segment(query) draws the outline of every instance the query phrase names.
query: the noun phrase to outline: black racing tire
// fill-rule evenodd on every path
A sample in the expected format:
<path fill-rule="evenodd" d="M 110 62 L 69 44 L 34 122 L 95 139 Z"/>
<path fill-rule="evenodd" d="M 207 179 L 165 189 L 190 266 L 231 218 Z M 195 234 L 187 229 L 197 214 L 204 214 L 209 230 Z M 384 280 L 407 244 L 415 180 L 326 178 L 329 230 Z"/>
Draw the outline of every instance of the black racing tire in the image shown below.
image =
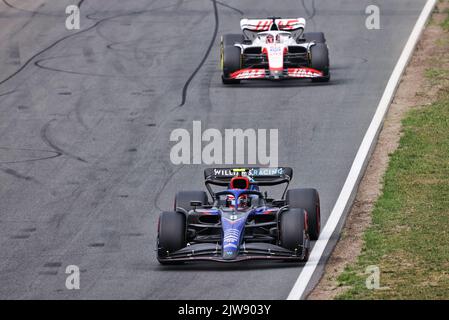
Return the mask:
<path fill-rule="evenodd" d="M 318 70 L 323 72 L 324 76 L 320 78 L 315 78 L 311 81 L 318 82 L 327 82 L 330 80 L 329 61 L 329 57 L 328 48 L 326 44 L 322 43 L 317 43 L 310 48 L 310 62 L 311 68 Z"/>
<path fill-rule="evenodd" d="M 306 41 L 307 42 L 315 41 L 317 43 L 325 43 L 326 41 L 325 37 L 323 32 L 307 32 L 303 34 L 303 37 Z"/>
<path fill-rule="evenodd" d="M 286 197 L 286 201 L 290 208 L 298 208 L 305 209 L 307 213 L 308 229 L 308 233 L 311 240 L 317 240 L 319 237 L 321 225 L 320 203 L 319 194 L 317 190 L 312 188 L 305 188 L 303 189 L 292 189 L 287 191 Z"/>
<path fill-rule="evenodd" d="M 240 83 L 240 80 L 230 79 L 230 75 L 234 72 L 241 69 L 242 58 L 241 57 L 241 50 L 239 47 L 231 46 L 223 46 L 221 52 L 222 50 L 221 57 L 221 61 L 223 74 L 222 75 L 222 80 L 224 84 L 235 84 Z"/>
<path fill-rule="evenodd" d="M 201 201 L 202 205 L 207 205 L 208 203 L 208 197 L 205 191 L 180 191 L 176 194 L 174 204 L 174 210 L 179 207 L 185 209 L 183 210 L 189 211 L 195 209 L 190 204 L 191 201 Z"/>
<path fill-rule="evenodd" d="M 183 213 L 177 212 L 161 212 L 159 219 L 157 244 L 158 242 L 158 250 L 157 254 L 159 263 L 164 265 L 169 264 L 178 264 L 181 262 L 162 260 L 171 254 L 170 253 L 180 250 L 186 246 L 186 217 Z"/>
<path fill-rule="evenodd" d="M 245 37 L 241 34 L 226 34 L 222 36 L 222 44 L 224 47 L 229 46 L 233 46 L 237 43 L 240 44 L 243 42 L 244 38 Z"/>
<path fill-rule="evenodd" d="M 305 255 L 306 260 L 308 256 L 307 239 L 305 227 L 306 211 L 303 209 L 295 208 L 291 208 L 287 210 L 280 213 L 280 217 L 279 228 L 280 229 L 279 234 L 280 245 L 284 248 L 292 251 L 296 251 L 297 255 L 302 255 L 304 250 L 306 250 Z"/>

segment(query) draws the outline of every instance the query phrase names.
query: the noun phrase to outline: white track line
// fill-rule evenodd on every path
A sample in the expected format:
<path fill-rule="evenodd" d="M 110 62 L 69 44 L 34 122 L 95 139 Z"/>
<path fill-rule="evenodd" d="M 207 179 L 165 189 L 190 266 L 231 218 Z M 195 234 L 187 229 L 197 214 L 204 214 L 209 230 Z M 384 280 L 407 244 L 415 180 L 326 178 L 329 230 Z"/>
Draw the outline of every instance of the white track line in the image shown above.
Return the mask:
<path fill-rule="evenodd" d="M 410 59 L 415 47 L 436 3 L 436 0 L 428 0 L 423 9 L 392 73 L 382 97 L 368 129 L 360 146 L 340 194 L 323 230 L 313 248 L 310 255 L 309 260 L 303 268 L 290 293 L 287 300 L 298 300 L 302 298 L 319 262 L 326 247 L 339 222 L 347 207 L 352 195 L 356 191 L 359 180 L 370 154 L 371 147 L 373 146 L 381 127 L 386 113 L 395 93 L 402 75 Z"/>

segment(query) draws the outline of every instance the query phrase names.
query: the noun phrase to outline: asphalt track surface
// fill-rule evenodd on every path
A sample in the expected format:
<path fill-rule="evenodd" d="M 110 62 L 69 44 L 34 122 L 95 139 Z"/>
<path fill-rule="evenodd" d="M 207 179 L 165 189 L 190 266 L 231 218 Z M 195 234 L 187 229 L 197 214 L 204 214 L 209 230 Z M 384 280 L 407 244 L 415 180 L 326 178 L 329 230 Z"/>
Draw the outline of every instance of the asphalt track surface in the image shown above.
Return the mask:
<path fill-rule="evenodd" d="M 72 1 L 32 1 L 2 0 L 0 7 L 0 299 L 286 299 L 300 272 L 302 265 L 279 263 L 199 264 L 171 267 L 160 267 L 154 254 L 158 212 L 172 208 L 175 191 L 183 189 L 202 189 L 203 165 L 173 165 L 169 159 L 171 130 L 178 128 L 192 129 L 192 121 L 201 120 L 204 128 L 279 129 L 279 164 L 294 167 L 293 186 L 314 187 L 320 191 L 324 224 L 336 200 L 393 68 L 424 5 L 425 0 L 374 1 L 381 9 L 381 30 L 365 29 L 365 8 L 373 1 L 343 0 L 311 1 L 161 0 L 151 1 L 81 0 L 81 31 L 65 30 L 65 9 Z M 330 84 L 314 84 L 302 81 L 246 83 L 240 86 L 223 87 L 220 80 L 218 43 L 220 34 L 238 32 L 240 17 L 286 16 L 307 18 L 309 31 L 325 31 L 330 50 L 332 78 Z M 81 270 L 81 290 L 65 289 L 66 265 L 78 265 Z"/>

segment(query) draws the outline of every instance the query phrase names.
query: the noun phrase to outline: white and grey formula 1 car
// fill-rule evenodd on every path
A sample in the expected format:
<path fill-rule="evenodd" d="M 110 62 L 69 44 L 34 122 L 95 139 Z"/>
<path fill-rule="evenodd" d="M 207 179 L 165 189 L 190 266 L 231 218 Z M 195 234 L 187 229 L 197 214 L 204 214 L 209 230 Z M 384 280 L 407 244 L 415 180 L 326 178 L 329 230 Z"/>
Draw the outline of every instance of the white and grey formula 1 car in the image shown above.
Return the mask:
<path fill-rule="evenodd" d="M 233 84 L 238 83 L 242 80 L 257 79 L 275 80 L 288 79 L 309 78 L 317 82 L 326 82 L 330 80 L 328 47 L 323 32 L 304 32 L 306 22 L 304 18 L 283 19 L 276 17 L 271 17 L 266 19 L 242 19 L 240 23 L 242 34 L 227 34 L 222 36 L 221 43 L 221 55 L 222 79 L 224 84 Z"/>

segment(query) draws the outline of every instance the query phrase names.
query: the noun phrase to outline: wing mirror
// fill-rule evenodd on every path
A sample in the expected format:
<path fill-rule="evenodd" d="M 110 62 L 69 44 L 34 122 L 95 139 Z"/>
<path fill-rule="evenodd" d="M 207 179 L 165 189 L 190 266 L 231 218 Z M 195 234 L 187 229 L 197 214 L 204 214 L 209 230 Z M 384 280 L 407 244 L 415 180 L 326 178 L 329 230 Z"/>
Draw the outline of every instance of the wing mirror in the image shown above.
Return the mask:
<path fill-rule="evenodd" d="M 273 200 L 272 203 L 274 206 L 279 207 L 285 206 L 286 202 L 285 200 Z"/>
<path fill-rule="evenodd" d="M 190 206 L 194 207 L 194 208 L 202 206 L 202 202 L 200 201 L 190 201 Z"/>

